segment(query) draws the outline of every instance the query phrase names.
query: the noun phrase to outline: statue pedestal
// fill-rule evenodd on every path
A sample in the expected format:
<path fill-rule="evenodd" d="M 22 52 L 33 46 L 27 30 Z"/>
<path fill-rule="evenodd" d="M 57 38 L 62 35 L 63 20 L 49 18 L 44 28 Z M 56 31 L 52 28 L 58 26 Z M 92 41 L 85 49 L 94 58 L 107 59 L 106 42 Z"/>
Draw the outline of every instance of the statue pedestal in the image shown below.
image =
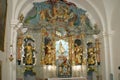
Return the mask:
<path fill-rule="evenodd" d="M 34 74 L 36 73 L 31 70 L 26 70 L 24 73 L 24 80 L 36 80 L 36 76 L 35 78 L 36 75 Z"/>
<path fill-rule="evenodd" d="M 24 80 L 36 80 L 35 76 L 28 75 L 24 77 Z"/>

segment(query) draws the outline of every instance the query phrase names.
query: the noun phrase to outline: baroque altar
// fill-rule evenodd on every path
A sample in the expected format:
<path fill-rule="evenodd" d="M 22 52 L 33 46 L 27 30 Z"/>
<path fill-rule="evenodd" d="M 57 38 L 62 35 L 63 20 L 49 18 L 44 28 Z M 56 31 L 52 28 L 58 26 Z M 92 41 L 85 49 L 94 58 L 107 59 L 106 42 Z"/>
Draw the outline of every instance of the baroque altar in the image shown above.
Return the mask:
<path fill-rule="evenodd" d="M 37 2 L 33 3 L 34 6 L 28 14 L 24 17 L 23 21 L 20 21 L 23 23 L 22 27 L 18 30 L 17 45 L 17 69 L 20 70 L 24 67 L 24 75 L 23 77 L 26 77 L 28 75 L 32 76 L 36 76 L 36 78 L 42 77 L 47 78 L 52 78 L 57 77 L 62 78 L 79 77 L 83 77 L 87 78 L 88 71 L 89 72 L 98 72 L 96 73 L 98 76 L 100 63 L 100 41 L 98 36 L 100 32 L 100 29 L 99 29 L 97 24 L 92 23 L 89 17 L 86 13 L 87 13 L 87 11 L 77 7 L 74 3 L 69 2 L 65 0 L 46 0 L 48 1 L 41 2 Z M 22 77 L 23 76 L 19 73 L 18 77 Z M 96 35 L 97 37 L 93 36 Z"/>

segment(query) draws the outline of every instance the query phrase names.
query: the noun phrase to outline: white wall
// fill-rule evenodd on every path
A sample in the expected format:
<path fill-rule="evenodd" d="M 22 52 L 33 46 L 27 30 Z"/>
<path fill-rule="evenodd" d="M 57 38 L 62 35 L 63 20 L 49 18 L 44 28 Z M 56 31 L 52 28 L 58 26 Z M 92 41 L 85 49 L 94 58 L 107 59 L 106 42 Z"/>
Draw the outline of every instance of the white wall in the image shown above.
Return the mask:
<path fill-rule="evenodd" d="M 111 20 L 111 27 L 114 32 L 114 34 L 112 36 L 112 45 L 113 53 L 112 51 L 113 56 L 113 60 L 114 72 L 114 80 L 119 80 L 120 80 L 120 79 L 118 79 L 118 74 L 120 73 L 120 69 L 119 71 L 118 68 L 120 65 L 120 11 L 119 4 L 116 4 L 116 6 L 114 8 Z M 120 4 L 120 1 L 119 2 Z"/>
<path fill-rule="evenodd" d="M 4 53 L 0 51 L 0 60 L 2 63 L 2 80 L 5 80 L 6 78 L 5 79 L 6 75 L 5 77 L 6 71 L 6 66 L 4 65 L 6 65 L 5 61 L 6 63 L 5 58 L 5 53 Z"/>

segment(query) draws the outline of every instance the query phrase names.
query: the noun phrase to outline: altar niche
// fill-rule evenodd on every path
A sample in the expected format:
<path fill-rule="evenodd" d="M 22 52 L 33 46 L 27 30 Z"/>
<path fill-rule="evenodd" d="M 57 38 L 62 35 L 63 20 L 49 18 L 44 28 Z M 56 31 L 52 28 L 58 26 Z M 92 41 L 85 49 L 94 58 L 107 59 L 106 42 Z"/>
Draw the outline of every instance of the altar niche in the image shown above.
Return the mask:
<path fill-rule="evenodd" d="M 44 50 L 43 56 L 44 55 L 43 57 L 43 61 L 42 59 L 43 64 L 50 65 L 54 65 L 55 63 L 55 48 L 54 48 L 52 40 L 48 37 L 45 37 L 44 42 L 44 47 L 45 45 Z M 45 53 L 46 54 L 44 54 L 44 53 Z"/>
<path fill-rule="evenodd" d="M 61 39 L 61 40 L 56 41 L 56 59 L 57 73 L 58 77 L 72 77 L 72 68 L 69 58 L 69 45 L 67 41 Z"/>

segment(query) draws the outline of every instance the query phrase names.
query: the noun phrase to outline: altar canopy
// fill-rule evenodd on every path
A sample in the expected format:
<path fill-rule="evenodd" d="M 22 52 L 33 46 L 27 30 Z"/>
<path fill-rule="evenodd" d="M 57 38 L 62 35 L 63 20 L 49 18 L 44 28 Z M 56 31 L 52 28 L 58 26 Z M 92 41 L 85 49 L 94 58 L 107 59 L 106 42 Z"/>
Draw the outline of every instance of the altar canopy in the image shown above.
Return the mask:
<path fill-rule="evenodd" d="M 41 2 L 37 2 L 33 3 L 34 6 L 25 17 L 23 22 L 23 26 L 18 30 L 17 45 L 17 70 L 22 70 L 20 69 L 24 68 L 24 74 L 29 75 L 36 76 L 36 78 L 40 78 L 59 77 L 63 78 L 74 77 L 81 77 L 81 76 L 85 77 L 87 76 L 87 72 L 92 71 L 90 72 L 95 72 L 99 71 L 100 61 L 100 46 L 99 37 L 94 37 L 99 35 L 100 31 L 100 30 L 97 25 L 97 24 L 92 23 L 92 22 L 87 14 L 87 10 L 82 9 L 77 7 L 76 4 L 69 2 L 65 0 L 46 0 L 48 1 Z M 17 77 L 22 77 L 22 73 L 21 75 L 19 71 Z M 48 73 L 46 73 L 47 70 Z M 49 74 L 50 71 L 51 74 Z"/>

